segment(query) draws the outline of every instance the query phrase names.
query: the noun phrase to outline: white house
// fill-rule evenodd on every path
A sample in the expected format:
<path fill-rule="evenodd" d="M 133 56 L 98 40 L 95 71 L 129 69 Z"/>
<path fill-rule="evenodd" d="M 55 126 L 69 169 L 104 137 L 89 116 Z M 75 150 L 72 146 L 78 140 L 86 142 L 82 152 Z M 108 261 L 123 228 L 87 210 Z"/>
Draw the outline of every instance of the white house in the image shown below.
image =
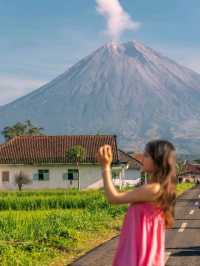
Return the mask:
<path fill-rule="evenodd" d="M 112 168 L 112 173 L 113 181 L 114 185 L 116 185 L 122 188 L 128 185 L 130 186 L 134 186 L 140 183 L 141 181 L 141 160 L 140 155 L 139 157 L 137 153 L 137 157 L 134 157 L 125 152 L 120 149 L 118 149 L 118 159 L 120 163 L 119 165 L 113 165 Z M 103 186 L 103 182 L 102 177 L 101 179 L 92 184 L 87 187 L 90 188 L 94 188 L 101 187 Z"/>
<path fill-rule="evenodd" d="M 199 184 L 200 182 L 200 164 L 196 164 L 185 161 L 184 165 L 184 169 L 182 174 L 180 178 L 180 181 L 185 182 L 194 182 Z"/>
<path fill-rule="evenodd" d="M 123 151 L 120 149 L 118 149 L 118 158 L 120 162 L 119 173 L 119 179 L 122 179 L 121 183 L 122 185 L 123 186 L 127 184 L 130 185 L 135 185 L 141 182 L 141 162 L 140 158 L 135 158 L 129 154 L 124 151 Z M 118 184 L 116 183 L 121 181 L 118 181 L 114 184 Z M 113 169 L 115 168 L 114 166 Z"/>
<path fill-rule="evenodd" d="M 65 152 L 75 145 L 80 145 L 85 148 L 86 154 L 85 159 L 80 164 L 79 174 L 80 176 L 80 188 L 86 188 L 93 184 L 100 182 L 102 179 L 100 166 L 96 160 L 96 154 L 100 146 L 107 144 L 111 145 L 113 153 L 113 167 L 120 167 L 120 162 L 118 156 L 116 135 L 76 135 L 72 136 L 66 135 L 68 136 L 20 136 L 16 137 L 4 144 L 0 144 L 0 189 L 16 189 L 15 177 L 21 172 L 27 176 L 32 182 L 32 183 L 23 186 L 26 188 L 36 189 L 51 188 L 66 188 L 77 187 L 77 170 L 76 165 L 72 162 L 67 161 Z"/>

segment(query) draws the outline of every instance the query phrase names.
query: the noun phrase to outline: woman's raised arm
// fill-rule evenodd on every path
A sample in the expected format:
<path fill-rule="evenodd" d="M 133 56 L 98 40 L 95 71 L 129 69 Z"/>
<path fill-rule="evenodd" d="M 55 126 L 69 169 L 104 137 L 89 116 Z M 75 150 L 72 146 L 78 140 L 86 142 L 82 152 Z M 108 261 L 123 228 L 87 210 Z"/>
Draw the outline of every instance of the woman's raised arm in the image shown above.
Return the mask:
<path fill-rule="evenodd" d="M 113 184 L 111 170 L 112 157 L 112 153 L 111 146 L 109 145 L 103 145 L 99 150 L 98 155 L 97 153 L 97 158 L 100 163 L 102 167 L 102 173 L 106 197 L 109 203 L 116 204 L 132 204 L 138 202 L 148 202 L 155 201 L 157 197 L 159 194 L 160 188 L 160 184 L 158 183 L 147 184 L 142 186 L 138 188 L 136 188 L 131 191 L 123 192 L 119 192 L 115 187 Z"/>

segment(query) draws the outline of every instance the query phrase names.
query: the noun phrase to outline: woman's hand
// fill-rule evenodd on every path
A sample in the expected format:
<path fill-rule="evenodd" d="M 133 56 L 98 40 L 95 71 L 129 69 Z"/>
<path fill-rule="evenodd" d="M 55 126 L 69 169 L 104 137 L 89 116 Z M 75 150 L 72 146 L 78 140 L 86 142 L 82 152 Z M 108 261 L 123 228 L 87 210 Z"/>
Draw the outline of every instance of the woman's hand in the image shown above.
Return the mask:
<path fill-rule="evenodd" d="M 106 167 L 110 167 L 113 159 L 113 155 L 111 146 L 109 145 L 104 145 L 100 147 L 96 157 L 98 161 L 104 169 L 105 166 Z"/>
<path fill-rule="evenodd" d="M 112 149 L 110 145 L 104 145 L 100 147 L 96 155 L 97 160 L 100 164 L 102 168 L 102 175 L 105 192 L 106 197 L 109 203 L 110 201 L 110 203 L 115 200 L 114 199 L 118 192 L 116 190 L 113 184 L 112 179 L 111 162 L 112 164 L 113 156 Z"/>

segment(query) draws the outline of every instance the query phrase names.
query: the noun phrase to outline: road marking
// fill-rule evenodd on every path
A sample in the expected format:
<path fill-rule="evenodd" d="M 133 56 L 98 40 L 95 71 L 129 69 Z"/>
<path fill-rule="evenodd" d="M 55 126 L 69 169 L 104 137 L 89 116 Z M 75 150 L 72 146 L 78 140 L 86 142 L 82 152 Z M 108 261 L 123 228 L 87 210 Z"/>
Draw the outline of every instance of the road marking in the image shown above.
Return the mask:
<path fill-rule="evenodd" d="M 187 223 L 185 222 L 183 223 L 182 223 L 180 228 L 179 228 L 178 232 L 184 232 L 185 228 L 187 227 Z"/>
<path fill-rule="evenodd" d="M 195 206 L 199 205 L 199 202 L 197 200 L 195 203 Z"/>
<path fill-rule="evenodd" d="M 194 210 L 191 210 L 189 213 L 191 216 L 194 212 Z"/>
<path fill-rule="evenodd" d="M 169 258 L 171 254 L 171 252 L 165 252 L 165 265 L 166 263 Z"/>

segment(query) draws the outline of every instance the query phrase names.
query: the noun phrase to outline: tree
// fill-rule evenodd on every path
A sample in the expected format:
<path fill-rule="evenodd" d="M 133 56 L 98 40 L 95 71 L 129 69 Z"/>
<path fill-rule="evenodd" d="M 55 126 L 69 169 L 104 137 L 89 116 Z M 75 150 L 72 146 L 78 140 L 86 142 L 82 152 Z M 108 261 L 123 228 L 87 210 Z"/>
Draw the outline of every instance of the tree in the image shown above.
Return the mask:
<path fill-rule="evenodd" d="M 66 152 L 66 156 L 67 160 L 72 162 L 76 163 L 77 168 L 78 172 L 78 188 L 80 191 L 80 182 L 79 167 L 79 163 L 84 160 L 86 153 L 86 152 L 85 148 L 80 145 L 76 145 L 74 146 L 67 151 Z"/>
<path fill-rule="evenodd" d="M 1 133 L 4 137 L 7 142 L 16 136 L 33 135 L 43 135 L 43 133 L 41 132 L 43 129 L 44 128 L 34 126 L 30 120 L 28 120 L 23 123 L 22 122 L 18 122 L 12 126 L 9 126 L 5 127 Z"/>
<path fill-rule="evenodd" d="M 24 174 L 21 170 L 18 175 L 17 173 L 15 176 L 15 182 L 18 186 L 20 192 L 22 190 L 22 186 L 26 184 L 29 184 L 33 181 L 27 176 L 29 175 Z"/>

